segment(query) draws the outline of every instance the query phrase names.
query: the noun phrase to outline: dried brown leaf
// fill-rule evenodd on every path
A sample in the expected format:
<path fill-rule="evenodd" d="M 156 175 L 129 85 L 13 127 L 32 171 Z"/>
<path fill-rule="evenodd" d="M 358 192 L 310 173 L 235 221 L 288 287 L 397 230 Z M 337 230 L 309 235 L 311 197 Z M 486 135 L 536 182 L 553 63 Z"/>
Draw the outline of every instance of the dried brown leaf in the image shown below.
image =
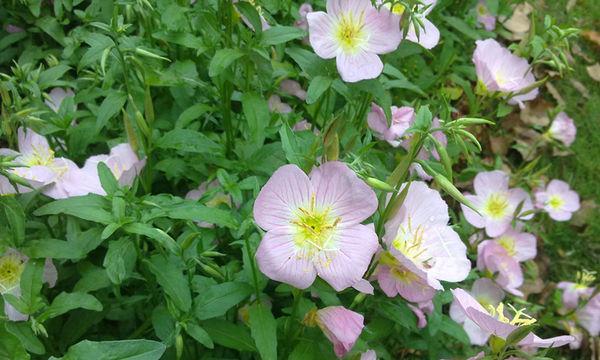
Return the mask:
<path fill-rule="evenodd" d="M 591 97 L 590 93 L 586 86 L 578 80 L 571 78 L 569 80 L 575 89 L 584 97 L 588 99 Z"/>
<path fill-rule="evenodd" d="M 530 125 L 542 126 L 543 127 L 549 125 L 550 121 L 548 114 L 548 110 L 552 108 L 552 104 L 548 102 L 541 98 L 539 98 L 532 102 L 528 102 L 525 107 L 520 113 L 520 117 L 523 123 Z"/>
<path fill-rule="evenodd" d="M 600 82 L 600 64 L 598 63 L 595 64 L 590 66 L 587 66 L 586 68 L 587 72 L 590 77 L 594 80 L 598 82 Z"/>
<path fill-rule="evenodd" d="M 550 82 L 546 82 L 545 85 L 549 93 L 552 95 L 559 105 L 564 106 L 566 105 L 566 103 L 554 85 L 553 86 Z"/>
<path fill-rule="evenodd" d="M 528 3 L 524 3 L 518 5 L 514 7 L 513 13 L 511 17 L 503 23 L 503 26 L 513 34 L 513 40 L 519 40 L 524 39 L 527 35 L 531 27 L 531 22 L 529 16 L 529 14 L 533 11 L 533 7 Z"/>
<path fill-rule="evenodd" d="M 598 46 L 600 47 L 600 33 L 599 33 L 596 31 L 590 30 L 586 30 L 581 33 L 583 37 L 590 41 L 594 43 Z"/>

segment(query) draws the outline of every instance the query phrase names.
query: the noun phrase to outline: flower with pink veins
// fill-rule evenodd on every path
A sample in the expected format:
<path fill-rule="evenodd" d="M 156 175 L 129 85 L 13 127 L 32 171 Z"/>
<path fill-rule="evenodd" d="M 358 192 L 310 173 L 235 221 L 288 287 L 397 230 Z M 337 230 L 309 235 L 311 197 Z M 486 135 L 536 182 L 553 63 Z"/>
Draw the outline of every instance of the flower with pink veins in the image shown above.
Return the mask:
<path fill-rule="evenodd" d="M 391 115 L 392 113 L 391 123 L 389 126 L 383 109 L 379 106 L 373 103 L 371 110 L 367 117 L 369 127 L 374 131 L 377 138 L 384 140 L 394 147 L 400 146 L 402 137 L 412 124 L 415 118 L 415 113 L 413 108 L 405 106 L 399 108 L 395 106 L 391 106 Z"/>
<path fill-rule="evenodd" d="M 501 171 L 496 170 L 494 171 L 484 172 L 478 173 L 474 180 L 474 185 L 475 195 L 468 194 L 464 196 L 478 209 L 479 214 L 463 204 L 461 206 L 464 215 L 467 221 L 476 228 L 485 228 L 487 235 L 491 237 L 496 237 L 501 235 L 508 230 L 520 204 L 522 204 L 520 214 L 516 214 L 517 219 L 528 220 L 532 218 L 533 214 L 527 213 L 533 210 L 533 205 L 529 196 L 525 191 L 519 188 L 509 189 L 509 175 Z"/>
<path fill-rule="evenodd" d="M 337 68 L 343 80 L 347 82 L 354 82 L 378 77 L 383 69 L 383 64 L 378 55 L 395 51 L 399 44 L 402 36 L 399 25 L 399 17 L 390 15 L 389 9 L 383 8 L 379 10 L 374 7 L 370 0 L 327 0 L 327 12 L 318 11 L 307 14 L 307 19 L 309 27 L 309 39 L 311 45 L 318 56 L 325 59 L 336 58 Z"/>
<path fill-rule="evenodd" d="M 501 301 L 496 307 L 490 305 L 486 308 L 481 304 L 467 292 L 461 288 L 452 290 L 455 300 L 467 319 L 469 319 L 484 332 L 494 335 L 505 340 L 515 330 L 522 326 L 531 325 L 537 321 L 525 313 L 525 309 L 518 310 L 509 304 L 507 309 Z M 542 339 L 530 332 L 524 339 L 519 342 L 519 345 L 531 347 L 559 347 L 567 344 L 574 340 L 572 336 L 562 336 L 546 339 Z M 509 317 L 512 311 L 512 318 Z"/>
<path fill-rule="evenodd" d="M 552 138 L 563 143 L 567 147 L 572 145 L 576 138 L 577 130 L 573 119 L 568 116 L 565 112 L 560 112 L 554 119 L 548 131 L 548 135 Z"/>
<path fill-rule="evenodd" d="M 521 232 L 511 228 L 509 228 L 500 236 L 492 240 L 501 246 L 507 251 L 508 255 L 512 257 L 519 262 L 522 262 L 533 259 L 537 255 L 536 238 L 534 235 L 527 233 Z"/>
<path fill-rule="evenodd" d="M 342 306 L 331 306 L 316 311 L 316 322 L 327 338 L 331 341 L 334 346 L 334 352 L 340 359 L 351 350 L 361 333 L 364 326 L 364 317 L 360 314 L 347 309 Z"/>
<path fill-rule="evenodd" d="M 523 283 L 523 273 L 518 260 L 511 256 L 507 250 L 499 243 L 491 240 L 482 241 L 478 246 L 477 267 L 480 271 L 488 270 L 493 273 L 498 273 L 496 281 L 504 290 L 518 296 L 523 296 L 523 293 L 518 289 Z"/>
<path fill-rule="evenodd" d="M 402 205 L 385 224 L 385 234 L 383 238 L 388 247 L 389 255 L 383 255 L 397 262 L 398 266 L 391 261 L 384 261 L 382 265 L 390 267 L 389 276 L 383 275 L 385 269 L 380 270 L 379 281 L 385 287 L 392 284 L 391 277 L 396 289 L 400 294 L 401 286 L 415 286 L 414 290 L 423 289 L 426 285 L 436 290 L 444 289 L 439 281 L 458 282 L 464 280 L 467 276 L 472 266 L 466 255 L 466 247 L 458 235 L 448 224 L 449 218 L 447 205 L 442 199 L 438 192 L 429 188 L 424 182 L 411 182 L 409 186 L 406 197 Z M 410 300 L 420 302 L 431 299 Z M 428 294 L 430 290 L 422 292 Z"/>
<path fill-rule="evenodd" d="M 491 280 L 486 278 L 480 278 L 475 281 L 469 293 L 475 300 L 485 308 L 491 307 L 496 308 L 505 296 L 504 291 Z M 450 307 L 450 316 L 453 320 L 462 325 L 470 340 L 471 344 L 481 346 L 486 344 L 491 334 L 491 333 L 484 331 L 471 320 L 467 317 L 455 298 Z"/>
<path fill-rule="evenodd" d="M 497 92 L 505 96 L 510 96 L 509 104 L 523 106 L 523 102 L 535 99 L 539 93 L 538 88 L 533 89 L 524 94 L 516 95 L 534 84 L 536 80 L 526 59 L 524 59 L 512 54 L 509 50 L 501 45 L 495 39 L 476 40 L 476 48 L 473 55 L 473 60 L 480 87 L 484 87 L 486 91 L 493 93 Z"/>
<path fill-rule="evenodd" d="M 62 103 L 65 98 L 69 97 L 73 97 L 75 96 L 74 92 L 70 89 L 57 88 L 53 88 L 48 95 L 49 99 L 45 100 L 45 104 L 51 109 L 55 112 L 58 112 Z"/>
<path fill-rule="evenodd" d="M 568 310 L 576 309 L 580 299 L 586 300 L 594 293 L 595 287 L 589 287 L 596 280 L 595 272 L 590 272 L 585 270 L 577 273 L 577 282 L 568 282 L 564 281 L 557 284 L 557 287 L 563 291 L 562 300 L 564 308 Z"/>
<path fill-rule="evenodd" d="M 360 224 L 376 211 L 378 204 L 374 191 L 364 182 L 343 162 L 331 161 L 313 169 L 308 177 L 297 165 L 285 165 L 277 170 L 261 190 L 254 204 L 254 218 L 257 224 L 266 231 L 257 251 L 256 257 L 259 267 L 263 273 L 273 280 L 284 282 L 301 289 L 309 287 L 318 275 L 338 291 L 352 286 L 360 281 L 378 247 L 378 241 L 373 226 Z"/>
<path fill-rule="evenodd" d="M 566 182 L 559 180 L 551 180 L 546 188 L 536 191 L 535 194 L 536 207 L 545 210 L 551 218 L 557 221 L 567 221 L 571 219 L 573 213 L 580 209 L 580 201 L 579 196 L 575 191 L 571 190 L 569 186 Z"/>
<path fill-rule="evenodd" d="M 595 337 L 600 334 L 600 294 L 596 294 L 583 308 L 579 309 L 576 313 L 576 318 L 578 323 L 585 329 L 589 332 L 590 336 Z"/>
<path fill-rule="evenodd" d="M 485 30 L 489 31 L 493 31 L 496 26 L 496 16 L 492 15 L 488 8 L 486 0 L 479 0 L 478 4 L 477 4 L 475 9 L 477 14 L 477 22 L 483 26 Z"/>

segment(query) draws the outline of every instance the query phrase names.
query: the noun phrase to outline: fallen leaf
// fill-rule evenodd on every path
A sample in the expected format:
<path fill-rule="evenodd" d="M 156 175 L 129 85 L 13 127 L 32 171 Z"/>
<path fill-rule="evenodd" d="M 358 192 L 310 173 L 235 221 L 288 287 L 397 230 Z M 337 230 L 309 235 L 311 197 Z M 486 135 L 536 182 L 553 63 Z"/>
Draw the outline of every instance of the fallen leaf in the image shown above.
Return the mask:
<path fill-rule="evenodd" d="M 571 78 L 570 81 L 574 88 L 584 97 L 588 99 L 591 97 L 589 91 L 585 85 L 579 81 Z"/>
<path fill-rule="evenodd" d="M 590 41 L 594 43 L 598 46 L 600 46 L 600 33 L 597 32 L 592 30 L 586 30 L 581 33 L 583 37 Z"/>
<path fill-rule="evenodd" d="M 571 49 L 573 53 L 574 54 L 582 58 L 588 63 L 589 63 L 593 62 L 593 58 L 586 54 L 577 43 L 574 43 Z"/>
<path fill-rule="evenodd" d="M 598 206 L 593 199 L 588 200 L 581 201 L 581 205 L 579 210 L 573 214 L 573 216 L 570 222 L 573 226 L 581 227 L 589 223 L 592 218 L 591 218 L 595 213 Z"/>
<path fill-rule="evenodd" d="M 511 141 L 511 137 L 507 136 L 490 136 L 489 139 L 491 147 L 493 153 L 499 155 L 506 155 L 510 147 Z"/>
<path fill-rule="evenodd" d="M 586 67 L 588 74 L 591 78 L 598 82 L 600 82 L 600 63 L 596 63 L 596 64 L 589 66 Z"/>
<path fill-rule="evenodd" d="M 533 7 L 528 3 L 523 3 L 515 6 L 512 16 L 502 24 L 506 29 L 512 32 L 513 36 L 513 40 L 520 40 L 525 38 L 531 27 L 531 22 L 529 18 L 529 14 L 533 11 Z"/>
<path fill-rule="evenodd" d="M 543 127 L 549 125 L 550 121 L 548 114 L 548 110 L 552 108 L 553 105 L 541 98 L 539 98 L 532 102 L 527 102 L 525 107 L 520 113 L 520 118 L 525 124 Z"/>
<path fill-rule="evenodd" d="M 566 103 L 554 85 L 553 86 L 550 82 L 546 82 L 545 85 L 548 91 L 554 98 L 558 103 L 559 105 L 564 106 L 566 105 Z"/>

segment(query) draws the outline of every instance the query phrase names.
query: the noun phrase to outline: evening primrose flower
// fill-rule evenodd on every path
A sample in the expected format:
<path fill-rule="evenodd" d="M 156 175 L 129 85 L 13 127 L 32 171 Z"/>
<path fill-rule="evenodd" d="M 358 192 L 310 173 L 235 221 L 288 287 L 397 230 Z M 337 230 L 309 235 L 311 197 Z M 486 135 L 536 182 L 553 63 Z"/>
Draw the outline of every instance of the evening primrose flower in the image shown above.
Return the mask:
<path fill-rule="evenodd" d="M 13 249 L 8 249 L 4 254 L 0 256 L 0 295 L 9 294 L 17 297 L 21 296 L 20 279 L 29 258 Z M 51 259 L 46 259 L 43 275 L 43 281 L 49 284 L 50 288 L 55 286 L 57 279 L 57 271 Z M 10 321 L 26 321 L 28 316 L 17 311 L 8 301 L 4 300 L 4 310 L 6 315 Z"/>
<path fill-rule="evenodd" d="M 256 254 L 256 258 L 261 271 L 271 279 L 287 283 L 301 289 L 309 287 L 318 275 L 338 291 L 352 286 L 360 281 L 378 247 L 378 241 L 372 225 L 367 226 L 360 224 L 377 210 L 378 203 L 374 191 L 365 183 L 344 163 L 334 161 L 325 163 L 314 169 L 308 176 L 295 165 L 285 165 L 277 170 L 261 190 L 254 204 L 254 219 L 259 226 L 267 231 L 260 244 Z"/>
<path fill-rule="evenodd" d="M 577 282 L 568 282 L 564 281 L 557 284 L 558 288 L 563 290 L 562 298 L 562 302 L 565 309 L 570 310 L 577 308 L 580 298 L 586 300 L 593 294 L 595 287 L 589 286 L 596 280 L 596 273 L 585 270 L 577 273 Z"/>
<path fill-rule="evenodd" d="M 399 108 L 395 106 L 390 107 L 392 116 L 390 126 L 389 126 L 383 109 L 379 106 L 373 103 L 370 112 L 367 117 L 368 124 L 378 138 L 386 141 L 394 147 L 400 146 L 402 137 L 412 124 L 415 118 L 415 113 L 413 108 L 405 106 Z"/>
<path fill-rule="evenodd" d="M 478 79 L 478 87 L 482 88 L 486 92 L 494 93 L 498 92 L 504 96 L 510 96 L 509 104 L 517 104 L 523 108 L 523 102 L 535 99 L 538 94 L 538 89 L 536 88 L 524 94 L 515 95 L 534 84 L 536 80 L 526 59 L 524 59 L 512 54 L 509 50 L 501 45 L 495 39 L 477 40 L 473 60 Z"/>
<path fill-rule="evenodd" d="M 509 177 L 506 173 L 496 170 L 497 171 L 484 172 L 478 173 L 474 180 L 474 185 L 475 195 L 464 195 L 478 210 L 479 214 L 463 204 L 461 206 L 464 215 L 467 221 L 476 228 L 485 228 L 487 235 L 493 237 L 501 236 L 509 227 L 514 217 L 523 220 L 528 220 L 532 218 L 533 214 L 529 212 L 533 209 L 533 205 L 529 196 L 525 191 L 519 188 L 513 189 L 509 189 Z M 520 215 L 514 213 L 522 203 Z"/>
<path fill-rule="evenodd" d="M 389 11 L 385 8 L 378 10 L 373 6 L 370 0 L 327 0 L 327 12 L 313 12 L 306 14 L 309 27 L 309 39 L 311 45 L 318 56 L 325 59 L 336 58 L 337 68 L 343 80 L 347 82 L 354 82 L 378 77 L 383 69 L 383 64 L 378 55 L 394 51 L 398 46 L 402 37 L 399 25 L 399 17 L 391 15 Z"/>
<path fill-rule="evenodd" d="M 301 4 L 298 10 L 299 20 L 295 21 L 294 26 L 304 30 L 308 30 L 308 26 L 307 15 L 313 11 L 312 5 L 308 3 L 304 3 L 302 4 Z"/>
<path fill-rule="evenodd" d="M 484 241 L 478 245 L 477 268 L 481 271 L 488 270 L 493 273 L 498 273 L 496 281 L 504 290 L 518 296 L 523 296 L 523 293 L 518 289 L 523 283 L 523 273 L 518 260 L 514 257 L 510 255 L 508 250 L 497 241 Z"/>
<path fill-rule="evenodd" d="M 427 280 L 414 273 L 419 271 L 412 272 L 408 267 L 403 265 L 393 254 L 395 251 L 390 252 L 382 252 L 375 275 L 382 291 L 389 297 L 393 297 L 399 295 L 408 301 L 416 303 L 430 301 L 435 296 L 436 290 L 427 283 Z"/>
<path fill-rule="evenodd" d="M 280 86 L 280 90 L 285 93 L 296 97 L 301 100 L 306 100 L 307 93 L 302 87 L 298 81 L 287 79 L 281 82 Z"/>
<path fill-rule="evenodd" d="M 364 317 L 360 314 L 347 309 L 342 306 L 331 306 L 316 311 L 316 322 L 326 336 L 334 344 L 334 352 L 340 359 L 351 350 L 361 333 L 364 326 Z"/>
<path fill-rule="evenodd" d="M 402 205 L 398 210 L 385 224 L 385 234 L 383 238 L 392 256 L 402 267 L 402 273 L 393 271 L 397 269 L 384 261 L 384 265 L 391 266 L 390 274 L 396 282 L 396 289 L 400 290 L 399 284 L 409 280 L 413 283 L 419 284 L 419 279 L 432 288 L 438 290 L 444 289 L 439 281 L 458 282 L 464 280 L 467 276 L 472 266 L 466 255 L 466 247 L 458 235 L 448 224 L 449 218 L 447 205 L 442 199 L 438 192 L 429 188 L 424 182 L 411 182 L 409 186 L 406 197 Z"/>
<path fill-rule="evenodd" d="M 360 360 L 377 360 L 377 355 L 375 351 L 371 349 L 361 354 Z"/>
<path fill-rule="evenodd" d="M 482 25 L 488 31 L 493 31 L 496 26 L 496 16 L 492 15 L 488 8 L 486 0 L 480 0 L 476 6 L 475 10 L 477 15 L 477 19 L 478 23 Z"/>
<path fill-rule="evenodd" d="M 486 278 L 479 278 L 473 284 L 471 290 L 469 293 L 475 300 L 485 308 L 491 307 L 496 308 L 505 297 L 504 291 L 491 280 Z M 458 302 L 455 298 L 450 307 L 450 316 L 453 320 L 462 325 L 470 340 L 471 344 L 481 346 L 486 344 L 491 334 L 483 330 L 470 319 L 466 315 L 458 303 Z"/>
<path fill-rule="evenodd" d="M 275 113 L 286 114 L 291 113 L 292 109 L 290 105 L 281 101 L 281 99 L 278 95 L 272 94 L 268 100 L 268 106 L 270 111 Z"/>
<path fill-rule="evenodd" d="M 519 327 L 534 324 L 537 320 L 526 314 L 524 309 L 518 310 L 510 305 L 506 306 L 501 302 L 496 306 L 490 304 L 485 307 L 463 289 L 454 289 L 452 291 L 455 300 L 467 319 L 469 319 L 483 331 L 490 334 L 506 340 L 509 335 Z M 533 333 L 529 333 L 524 339 L 519 342 L 519 345 L 533 347 L 557 347 L 565 345 L 573 341 L 573 336 L 560 336 L 547 339 L 542 339 L 538 337 Z"/>
<path fill-rule="evenodd" d="M 573 119 L 569 117 L 566 113 L 560 112 L 554 119 L 548 131 L 548 135 L 552 138 L 563 143 L 567 147 L 571 145 L 575 141 L 577 130 L 575 125 Z"/>
<path fill-rule="evenodd" d="M 55 112 L 59 111 L 61 105 L 65 98 L 69 97 L 73 97 L 75 96 L 74 92 L 70 89 L 57 88 L 53 88 L 48 95 L 49 99 L 45 100 L 45 104 Z"/>
<path fill-rule="evenodd" d="M 546 188 L 535 192 L 536 207 L 540 208 L 546 211 L 551 218 L 557 221 L 567 221 L 571 219 L 573 213 L 580 209 L 580 201 L 579 196 L 575 191 L 571 190 L 569 186 L 566 182 L 559 180 L 553 180 L 548 183 Z"/>
<path fill-rule="evenodd" d="M 582 308 L 576 312 L 576 318 L 578 323 L 585 329 L 589 332 L 590 336 L 595 337 L 600 334 L 600 294 L 597 294 Z"/>
<path fill-rule="evenodd" d="M 427 49 L 431 49 L 439 43 L 440 33 L 436 26 L 425 17 L 432 11 L 438 0 L 422 0 L 422 5 L 417 5 L 417 11 L 414 15 L 420 22 L 423 26 L 418 28 L 418 36 L 417 34 L 417 30 L 414 23 L 409 24 L 408 33 L 407 31 L 406 39 L 412 42 L 417 43 Z M 392 11 L 396 16 L 400 17 L 404 11 L 404 6 L 397 4 L 393 7 Z"/>
<path fill-rule="evenodd" d="M 429 301 L 418 303 L 415 305 L 409 303 L 408 306 L 417 318 L 417 327 L 421 329 L 427 326 L 427 321 L 426 314 L 432 314 L 434 310 L 434 304 L 430 299 Z"/>
<path fill-rule="evenodd" d="M 511 228 L 510 228 L 501 235 L 492 240 L 501 246 L 506 250 L 508 255 L 512 257 L 519 262 L 523 262 L 535 258 L 537 252 L 536 241 L 536 237 L 532 234 L 521 232 Z"/>

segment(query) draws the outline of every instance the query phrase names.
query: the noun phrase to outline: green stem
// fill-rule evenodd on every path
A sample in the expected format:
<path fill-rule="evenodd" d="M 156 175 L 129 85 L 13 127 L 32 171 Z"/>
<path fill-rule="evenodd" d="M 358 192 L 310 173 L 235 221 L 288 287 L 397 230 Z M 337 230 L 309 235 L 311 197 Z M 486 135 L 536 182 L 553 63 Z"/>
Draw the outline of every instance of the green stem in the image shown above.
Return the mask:
<path fill-rule="evenodd" d="M 259 285 L 258 282 L 258 274 L 253 252 L 251 249 L 249 238 L 247 235 L 245 238 L 245 245 L 247 254 L 249 258 L 250 263 L 252 272 L 253 280 L 255 291 L 256 300 L 259 304 L 261 302 L 260 295 Z"/>

